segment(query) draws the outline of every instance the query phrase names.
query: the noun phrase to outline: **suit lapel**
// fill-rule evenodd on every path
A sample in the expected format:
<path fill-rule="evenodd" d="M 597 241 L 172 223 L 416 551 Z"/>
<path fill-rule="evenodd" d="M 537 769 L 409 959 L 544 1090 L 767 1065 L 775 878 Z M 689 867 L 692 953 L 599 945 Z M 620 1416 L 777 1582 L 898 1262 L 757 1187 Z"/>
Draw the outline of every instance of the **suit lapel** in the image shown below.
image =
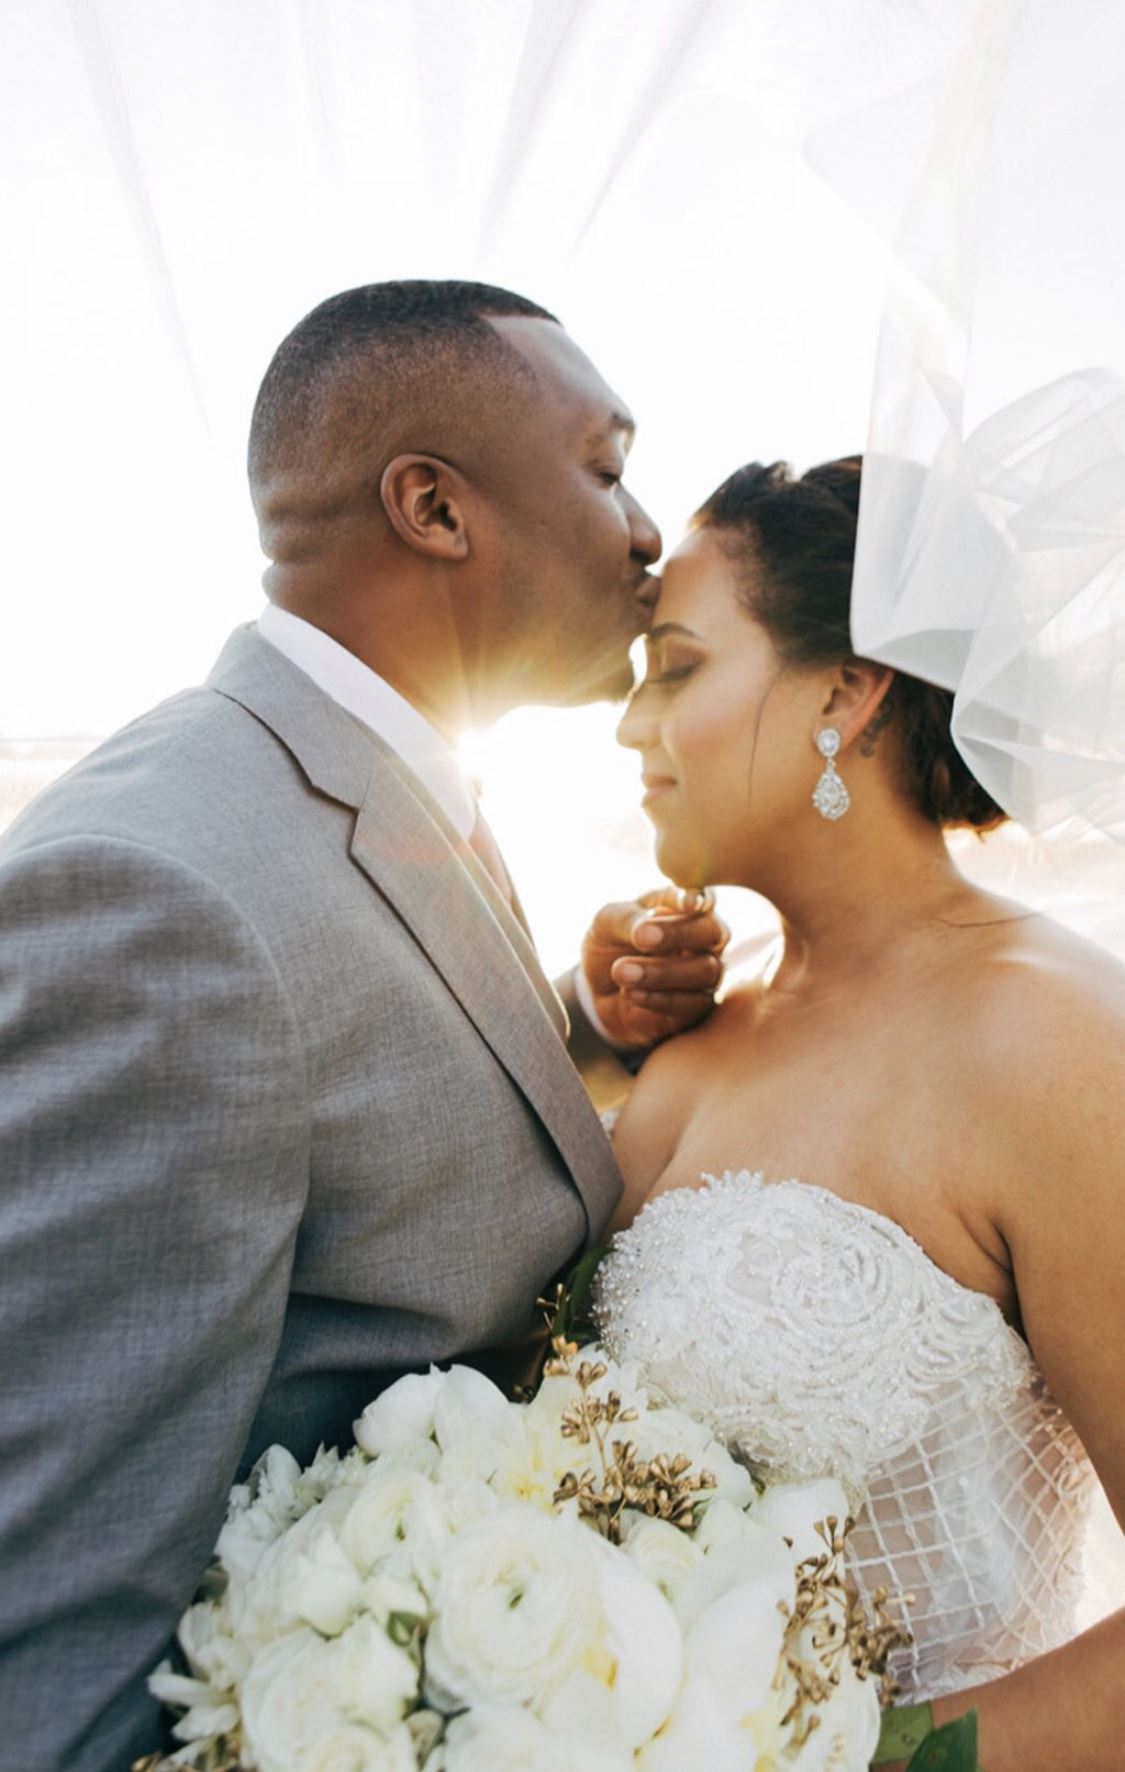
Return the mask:
<path fill-rule="evenodd" d="M 210 687 L 240 703 L 273 732 L 293 755 L 314 789 L 356 810 L 351 857 L 406 926 L 463 1011 L 534 1108 L 565 1161 L 585 1206 L 591 1235 L 608 1219 L 620 1191 L 620 1176 L 585 1090 L 565 1051 L 566 1017 L 555 992 L 544 976 L 530 940 L 468 845 L 460 841 L 418 779 L 382 742 L 323 693 L 307 676 L 247 627 L 233 634 L 208 682 Z"/>

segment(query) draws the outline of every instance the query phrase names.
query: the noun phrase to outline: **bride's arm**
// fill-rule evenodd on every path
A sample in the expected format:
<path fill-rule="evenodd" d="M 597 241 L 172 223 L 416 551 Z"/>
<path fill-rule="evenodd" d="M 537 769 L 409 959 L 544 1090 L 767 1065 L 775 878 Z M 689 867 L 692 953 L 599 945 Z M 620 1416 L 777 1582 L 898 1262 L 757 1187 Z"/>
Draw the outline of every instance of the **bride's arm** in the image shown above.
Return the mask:
<path fill-rule="evenodd" d="M 1111 965 L 1096 987 L 1051 988 L 1048 1014 L 1040 1003 L 1006 1004 L 993 1090 L 991 1124 L 1014 1117 L 1017 1131 L 1010 1193 L 996 1203 L 996 1221 L 1010 1248 L 1026 1335 L 1053 1394 L 1084 1442 L 1119 1521 L 1125 1526 L 1125 1019 L 1121 971 Z M 980 1713 L 979 1760 L 986 1772 L 1119 1772 L 1124 1763 L 1119 1702 L 1125 1686 L 1125 1610 L 1115 1613 L 1068 1644 L 1007 1676 L 933 1704 L 936 1723 L 948 1721 L 975 1705 Z"/>

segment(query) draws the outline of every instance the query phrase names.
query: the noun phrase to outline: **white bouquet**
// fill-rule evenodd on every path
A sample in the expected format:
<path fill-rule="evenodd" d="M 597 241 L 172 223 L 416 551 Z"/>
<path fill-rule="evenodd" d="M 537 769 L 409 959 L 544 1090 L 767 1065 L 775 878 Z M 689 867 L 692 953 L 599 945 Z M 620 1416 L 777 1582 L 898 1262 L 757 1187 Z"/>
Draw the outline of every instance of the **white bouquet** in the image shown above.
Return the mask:
<path fill-rule="evenodd" d="M 153 1693 L 178 1711 L 176 1754 L 138 1765 L 223 1772 L 656 1772 L 866 1768 L 880 1730 L 877 1672 L 898 1634 L 883 1615 L 870 1626 L 841 1579 L 845 1498 L 833 1481 L 763 1491 L 694 1418 L 646 1397 L 633 1372 L 560 1338 L 534 1400 L 514 1404 L 477 1371 L 461 1367 L 400 1379 L 364 1410 L 348 1454 L 322 1452 L 305 1471 L 278 1446 L 263 1456 L 249 1483 L 234 1490 L 205 1597 L 187 1611 L 178 1630 L 186 1674 L 163 1665 L 151 1679 Z"/>

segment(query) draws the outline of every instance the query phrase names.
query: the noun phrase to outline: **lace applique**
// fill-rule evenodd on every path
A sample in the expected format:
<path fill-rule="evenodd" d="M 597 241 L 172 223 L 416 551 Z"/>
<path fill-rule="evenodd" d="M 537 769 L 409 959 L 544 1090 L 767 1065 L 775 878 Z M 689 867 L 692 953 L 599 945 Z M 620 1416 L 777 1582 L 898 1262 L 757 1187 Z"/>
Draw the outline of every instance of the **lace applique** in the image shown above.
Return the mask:
<path fill-rule="evenodd" d="M 863 1591 L 915 1592 L 914 1645 L 895 1670 L 905 1692 L 916 1698 L 972 1683 L 1063 1640 L 1071 1628 L 1073 1584 L 1091 1475 L 1084 1451 L 1045 1387 L 1027 1347 L 990 1297 L 965 1288 L 938 1267 L 900 1226 L 880 1214 L 799 1180 L 767 1183 L 761 1173 L 728 1172 L 701 1187 L 673 1189 L 647 1204 L 632 1228 L 618 1236 L 598 1275 L 594 1306 L 611 1356 L 639 1364 L 645 1384 L 705 1420 L 748 1464 L 784 1481 L 833 1474 L 843 1481 L 858 1519 L 852 1542 L 853 1571 Z"/>

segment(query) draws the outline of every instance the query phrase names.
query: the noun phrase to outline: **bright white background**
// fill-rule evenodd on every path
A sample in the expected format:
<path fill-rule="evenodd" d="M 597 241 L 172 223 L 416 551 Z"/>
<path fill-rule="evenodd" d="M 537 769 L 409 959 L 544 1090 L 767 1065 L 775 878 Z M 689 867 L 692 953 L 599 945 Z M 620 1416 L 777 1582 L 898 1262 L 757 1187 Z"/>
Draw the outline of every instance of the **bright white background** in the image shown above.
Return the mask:
<path fill-rule="evenodd" d="M 0 818 L 81 746 L 46 742 L 95 738 L 206 671 L 232 626 L 258 613 L 260 560 L 243 480 L 244 435 L 256 385 L 275 344 L 301 314 L 334 289 L 394 276 L 472 276 L 513 286 L 555 310 L 633 407 L 641 424 L 629 479 L 672 541 L 695 504 L 739 461 L 784 456 L 801 466 L 864 445 L 887 260 L 884 242 L 921 160 L 935 79 L 955 49 L 969 0 L 5 0 L 0 23 L 0 234 L 6 247 L 0 318 L 7 358 L 0 466 L 4 500 L 0 741 Z M 636 763 L 612 745 L 612 710 L 522 712 L 474 743 L 487 803 L 551 970 L 570 960 L 593 906 L 652 882 L 646 829 L 636 809 Z M 1087 867 L 1056 851 L 1028 878 L 1023 840 L 1012 833 L 965 853 L 999 885 L 1024 889 L 1125 951 L 1116 857 Z M 760 904 L 729 894 L 725 909 L 742 932 L 764 922 Z M 1065 310 L 1066 275 L 1035 286 L 1040 308 Z M 1066 14 L 1096 24 L 1098 8 L 1085 0 Z M 1077 94 L 1060 82 L 1059 128 Z M 1002 335 L 1019 361 L 1017 313 Z"/>

